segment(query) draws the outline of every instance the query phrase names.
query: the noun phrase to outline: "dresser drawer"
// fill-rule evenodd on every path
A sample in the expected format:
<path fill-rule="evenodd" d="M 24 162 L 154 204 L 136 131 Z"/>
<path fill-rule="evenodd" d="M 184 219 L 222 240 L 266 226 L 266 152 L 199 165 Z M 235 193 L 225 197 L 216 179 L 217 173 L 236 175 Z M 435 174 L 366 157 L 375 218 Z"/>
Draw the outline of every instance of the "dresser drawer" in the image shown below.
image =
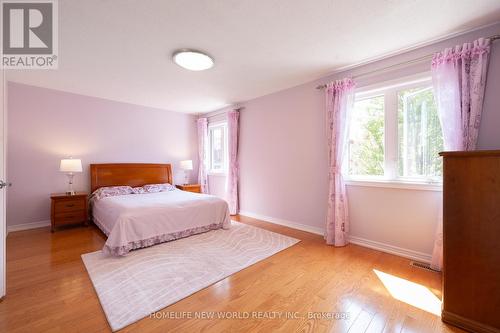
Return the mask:
<path fill-rule="evenodd" d="M 55 202 L 55 210 L 58 212 L 66 212 L 77 211 L 81 211 L 86 209 L 86 201 L 84 200 L 63 200 Z"/>
<path fill-rule="evenodd" d="M 54 219 L 54 224 L 59 225 L 72 224 L 85 222 L 86 218 L 86 214 L 83 210 L 81 211 L 67 212 L 63 212 L 55 214 Z"/>

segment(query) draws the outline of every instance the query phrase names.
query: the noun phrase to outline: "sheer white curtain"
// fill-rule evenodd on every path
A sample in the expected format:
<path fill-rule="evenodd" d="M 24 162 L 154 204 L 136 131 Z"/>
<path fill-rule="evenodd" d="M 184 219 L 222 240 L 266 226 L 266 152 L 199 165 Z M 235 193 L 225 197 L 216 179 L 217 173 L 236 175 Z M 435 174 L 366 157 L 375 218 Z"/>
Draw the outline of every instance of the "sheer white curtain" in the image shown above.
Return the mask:
<path fill-rule="evenodd" d="M 468 43 L 447 49 L 434 55 L 432 62 L 432 75 L 434 92 L 438 106 L 438 111 L 444 138 L 444 150 L 449 151 L 476 150 L 484 96 L 490 48 L 490 40 L 481 38 L 472 43 Z M 443 232 L 442 207 L 441 206 L 438 222 L 431 265 L 432 269 L 442 270 Z"/>
<path fill-rule="evenodd" d="M 226 180 L 227 196 L 229 204 L 229 210 L 231 215 L 237 215 L 239 210 L 238 193 L 239 171 L 238 149 L 239 133 L 239 110 L 232 110 L 227 113 L 228 133 L 228 153 L 229 161 L 227 178 Z"/>
<path fill-rule="evenodd" d="M 327 126 L 329 157 L 329 188 L 328 205 L 325 237 L 327 244 L 337 246 L 345 246 L 348 242 L 349 225 L 348 206 L 348 199 L 342 173 L 342 167 L 344 158 L 346 154 L 349 135 L 349 127 L 350 111 L 354 98 L 354 83 L 350 78 L 336 81 L 327 85 L 326 92 Z"/>
<path fill-rule="evenodd" d="M 209 193 L 208 183 L 207 176 L 207 169 L 208 147 L 208 118 L 199 118 L 197 121 L 198 143 L 199 165 L 198 181 L 201 186 L 202 193 Z"/>

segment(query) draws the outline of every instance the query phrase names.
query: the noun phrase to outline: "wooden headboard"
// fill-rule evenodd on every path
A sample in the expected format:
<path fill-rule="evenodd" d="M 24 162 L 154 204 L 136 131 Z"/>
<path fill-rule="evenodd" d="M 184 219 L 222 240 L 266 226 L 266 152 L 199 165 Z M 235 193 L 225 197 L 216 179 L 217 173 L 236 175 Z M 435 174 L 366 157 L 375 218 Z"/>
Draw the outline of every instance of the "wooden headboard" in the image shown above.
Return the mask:
<path fill-rule="evenodd" d="M 173 184 L 171 164 L 158 164 L 136 163 L 119 163 L 115 164 L 90 164 L 91 184 L 91 193 L 101 187 L 126 185 L 134 187 L 141 186 L 148 184 L 167 183 Z"/>

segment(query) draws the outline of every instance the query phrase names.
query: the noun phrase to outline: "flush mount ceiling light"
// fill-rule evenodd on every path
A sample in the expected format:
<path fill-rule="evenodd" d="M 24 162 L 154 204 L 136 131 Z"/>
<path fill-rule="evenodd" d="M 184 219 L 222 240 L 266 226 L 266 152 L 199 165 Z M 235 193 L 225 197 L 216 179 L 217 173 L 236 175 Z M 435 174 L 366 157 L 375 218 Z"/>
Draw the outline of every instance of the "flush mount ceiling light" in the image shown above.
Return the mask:
<path fill-rule="evenodd" d="M 205 53 L 196 50 L 186 49 L 182 49 L 174 52 L 173 57 L 173 61 L 178 65 L 186 69 L 194 71 L 200 71 L 208 69 L 213 67 L 214 63 L 213 59 Z"/>

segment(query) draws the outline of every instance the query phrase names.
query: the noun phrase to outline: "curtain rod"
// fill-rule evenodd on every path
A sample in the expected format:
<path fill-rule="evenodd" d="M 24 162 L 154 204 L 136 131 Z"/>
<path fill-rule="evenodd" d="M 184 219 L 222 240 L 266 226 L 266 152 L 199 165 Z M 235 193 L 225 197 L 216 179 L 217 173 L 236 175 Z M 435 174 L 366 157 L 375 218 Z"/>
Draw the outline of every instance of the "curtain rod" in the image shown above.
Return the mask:
<path fill-rule="evenodd" d="M 227 108 L 223 110 L 217 111 L 215 111 L 198 115 L 199 118 L 204 118 L 202 117 L 209 118 L 214 117 L 228 112 L 232 110 L 236 111 L 240 111 L 245 107 L 239 107 L 235 108 Z"/>
<path fill-rule="evenodd" d="M 369 75 L 371 74 L 383 72 L 399 66 L 408 64 L 417 63 L 427 59 L 431 59 L 433 57 L 434 53 L 430 54 L 414 59 L 404 62 L 392 65 L 371 71 L 356 75 L 352 76 L 353 79 L 356 78 Z M 488 39 L 492 42 L 500 39 L 500 35 L 495 35 L 488 37 Z M 316 89 L 323 89 L 327 87 L 327 84 L 317 85 Z"/>

